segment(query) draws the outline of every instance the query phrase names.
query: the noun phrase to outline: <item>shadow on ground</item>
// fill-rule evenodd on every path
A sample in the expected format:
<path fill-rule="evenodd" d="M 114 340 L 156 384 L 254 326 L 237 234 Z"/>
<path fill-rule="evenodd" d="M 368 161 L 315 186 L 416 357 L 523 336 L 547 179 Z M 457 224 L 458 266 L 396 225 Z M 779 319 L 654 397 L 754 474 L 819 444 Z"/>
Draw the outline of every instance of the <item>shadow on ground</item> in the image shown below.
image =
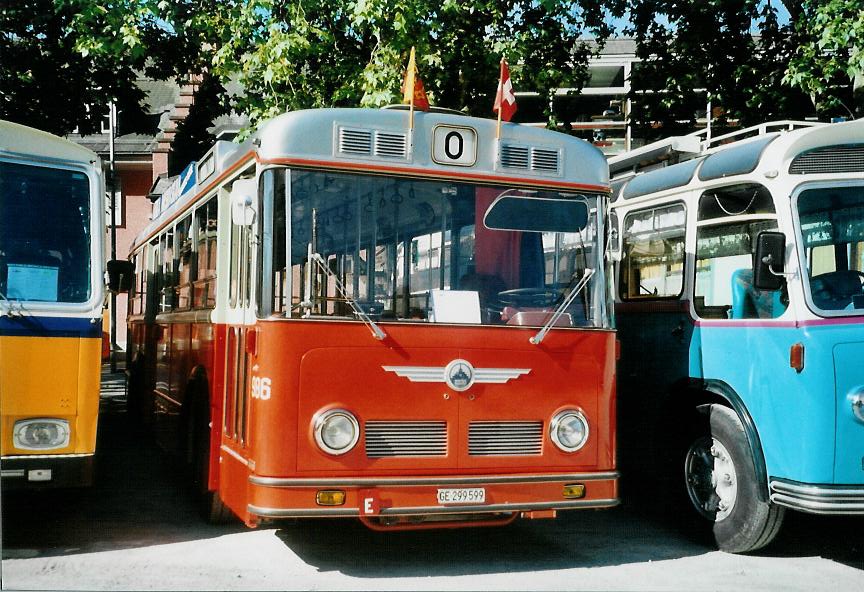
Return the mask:
<path fill-rule="evenodd" d="M 704 554 L 713 550 L 707 543 L 685 537 L 661 524 L 652 523 L 643 516 L 634 516 L 626 507 L 612 510 L 562 513 L 556 520 L 521 520 L 502 528 L 476 528 L 430 531 L 380 532 L 369 530 L 357 521 L 348 520 L 299 522 L 277 531 L 277 536 L 306 562 L 322 571 L 337 571 L 351 576 L 367 578 L 390 577 L 451 576 L 531 572 L 659 561 Z"/>
<path fill-rule="evenodd" d="M 209 538 L 246 530 L 240 523 L 216 526 L 205 523 L 199 515 L 193 498 L 185 486 L 180 470 L 168 462 L 147 436 L 131 426 L 125 414 L 125 394 L 121 386 L 106 389 L 103 376 L 102 412 L 98 432 L 95 482 L 92 488 L 82 489 L 2 492 L 2 539 L 4 559 L 64 555 L 140 547 Z"/>

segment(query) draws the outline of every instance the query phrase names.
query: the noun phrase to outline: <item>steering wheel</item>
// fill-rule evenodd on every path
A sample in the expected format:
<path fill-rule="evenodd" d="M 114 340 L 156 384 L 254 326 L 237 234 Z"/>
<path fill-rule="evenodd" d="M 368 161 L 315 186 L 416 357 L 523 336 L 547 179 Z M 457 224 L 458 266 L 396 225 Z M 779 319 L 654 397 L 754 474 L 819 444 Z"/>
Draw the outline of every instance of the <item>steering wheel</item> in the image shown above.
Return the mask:
<path fill-rule="evenodd" d="M 498 300 L 501 306 L 510 306 L 518 308 L 526 307 L 539 308 L 543 308 L 552 306 L 560 299 L 560 293 L 554 289 L 546 288 L 522 288 L 503 291 L 498 293 Z"/>
<path fill-rule="evenodd" d="M 842 308 L 851 301 L 852 297 L 864 293 L 864 272 L 856 270 L 842 270 L 818 275 L 811 279 L 811 291 L 815 303 L 821 308 L 831 310 Z M 844 277 L 856 277 L 859 282 L 858 289 L 850 292 L 847 282 L 842 281 Z"/>

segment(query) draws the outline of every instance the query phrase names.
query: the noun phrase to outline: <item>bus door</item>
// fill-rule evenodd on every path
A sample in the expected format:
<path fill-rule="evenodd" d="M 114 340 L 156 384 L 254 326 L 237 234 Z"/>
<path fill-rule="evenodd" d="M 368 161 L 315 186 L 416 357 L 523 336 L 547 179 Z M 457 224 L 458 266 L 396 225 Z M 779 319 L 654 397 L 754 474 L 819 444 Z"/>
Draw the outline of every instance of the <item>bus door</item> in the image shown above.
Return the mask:
<path fill-rule="evenodd" d="M 616 322 L 621 348 L 618 379 L 618 409 L 644 409 L 661 411 L 663 405 L 653 404 L 645 405 L 644 398 L 663 397 L 674 383 L 690 375 L 690 347 L 694 329 L 690 314 L 684 271 L 686 211 L 683 203 L 673 203 L 628 212 L 621 219 L 621 257 L 618 265 L 618 302 L 616 306 Z M 619 417 L 619 433 L 624 450 L 635 450 L 644 444 L 648 435 L 647 430 L 659 417 L 648 420 L 640 413 L 621 413 Z M 638 470 L 639 460 L 623 453 L 621 467 L 636 462 L 632 468 Z"/>
<path fill-rule="evenodd" d="M 235 211 L 235 196 L 245 193 L 254 197 L 256 184 L 255 179 L 242 179 L 235 182 L 232 191 L 232 215 L 230 235 L 230 256 L 228 294 L 229 313 L 225 339 L 224 362 L 223 421 L 222 429 L 223 444 L 245 457 L 248 443 L 249 406 L 250 355 L 246 347 L 250 329 L 255 321 L 251 292 L 253 263 L 252 258 L 255 227 L 250 218 L 254 218 L 253 206 L 245 202 L 238 203 L 239 210 Z"/>

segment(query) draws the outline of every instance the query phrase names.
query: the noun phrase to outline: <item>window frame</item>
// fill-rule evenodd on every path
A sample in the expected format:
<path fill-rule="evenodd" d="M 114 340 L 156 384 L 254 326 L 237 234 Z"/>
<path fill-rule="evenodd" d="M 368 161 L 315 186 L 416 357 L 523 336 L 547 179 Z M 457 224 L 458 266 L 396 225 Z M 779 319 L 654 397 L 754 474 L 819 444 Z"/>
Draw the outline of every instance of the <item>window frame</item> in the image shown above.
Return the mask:
<path fill-rule="evenodd" d="M 617 284 L 618 298 L 623 302 L 662 301 L 680 300 L 687 290 L 688 258 L 686 248 L 688 236 L 688 219 L 689 211 L 687 202 L 683 200 L 676 200 L 657 204 L 647 205 L 629 210 L 622 216 L 617 215 L 617 222 L 620 227 L 618 241 L 620 259 L 618 263 Z M 681 233 L 681 241 L 683 248 L 683 255 L 681 259 L 681 286 L 677 294 L 657 295 L 650 294 L 635 296 L 627 296 L 622 289 L 625 284 L 622 280 L 625 272 L 624 260 L 626 253 L 627 235 L 626 231 L 628 219 L 635 215 L 647 212 L 673 208 L 674 207 L 681 207 L 683 211 L 683 222 L 680 227 Z"/>

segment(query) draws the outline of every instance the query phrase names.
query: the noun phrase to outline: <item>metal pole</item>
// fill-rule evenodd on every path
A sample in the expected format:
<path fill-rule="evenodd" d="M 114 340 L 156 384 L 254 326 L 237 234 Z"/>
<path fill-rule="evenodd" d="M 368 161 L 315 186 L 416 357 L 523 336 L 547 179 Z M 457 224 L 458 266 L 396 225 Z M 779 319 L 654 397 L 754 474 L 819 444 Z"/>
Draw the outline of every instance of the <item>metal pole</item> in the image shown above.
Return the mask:
<path fill-rule="evenodd" d="M 115 156 L 114 142 L 116 119 L 116 106 L 112 100 L 109 104 L 109 135 L 110 209 L 111 216 L 110 233 L 110 248 L 111 252 L 110 259 L 114 261 L 117 257 L 116 242 L 116 203 Z M 111 373 L 117 373 L 117 364 L 115 352 L 117 347 L 116 339 L 117 335 L 116 317 L 117 311 L 116 294 L 112 293 L 110 297 L 110 335 L 109 339 L 110 347 L 109 357 Z"/>

